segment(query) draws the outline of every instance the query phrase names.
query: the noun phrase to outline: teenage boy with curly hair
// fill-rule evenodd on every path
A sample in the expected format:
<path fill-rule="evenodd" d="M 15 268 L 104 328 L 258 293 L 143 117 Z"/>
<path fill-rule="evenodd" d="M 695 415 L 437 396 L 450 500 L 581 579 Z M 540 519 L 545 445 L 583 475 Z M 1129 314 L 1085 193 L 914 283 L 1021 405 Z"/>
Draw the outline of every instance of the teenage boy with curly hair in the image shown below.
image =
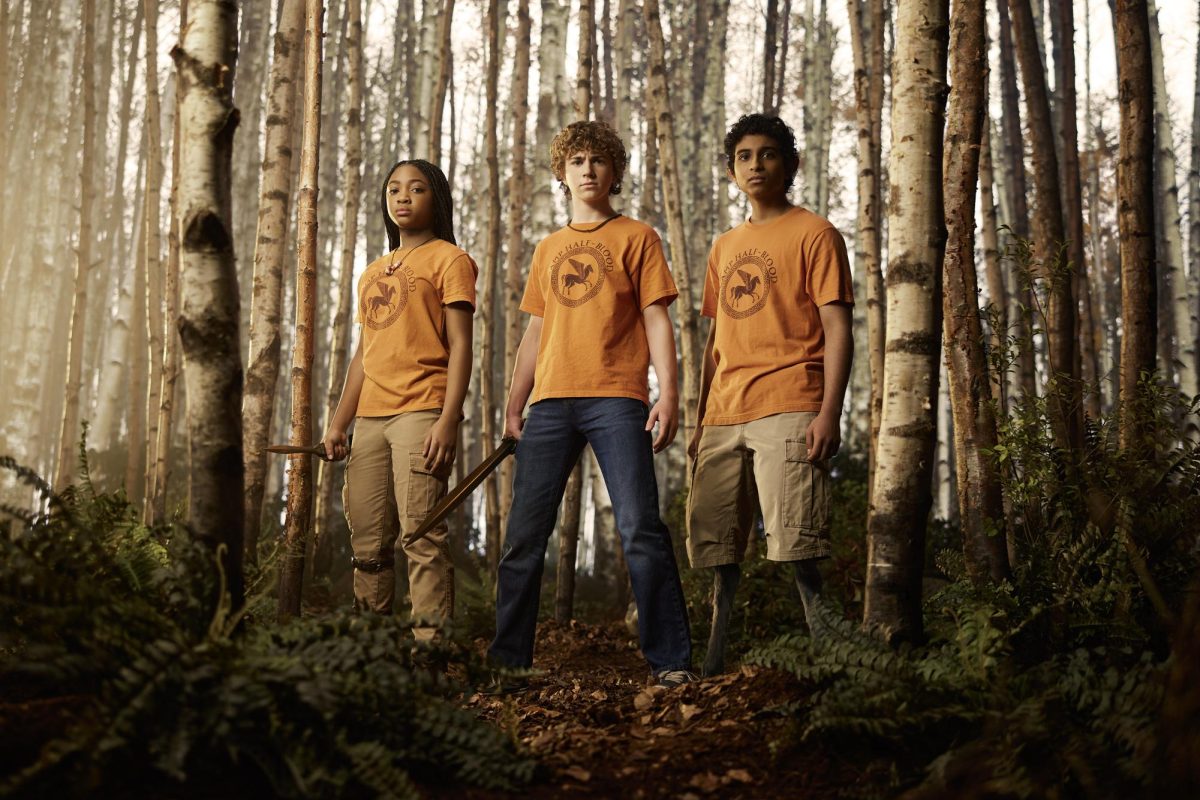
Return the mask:
<path fill-rule="evenodd" d="M 610 494 L 638 610 L 641 648 L 657 683 L 670 686 L 690 681 L 691 643 L 685 603 L 669 532 L 659 515 L 653 456 L 674 440 L 679 420 L 674 334 L 667 307 L 678 296 L 657 234 L 648 225 L 615 212 L 610 197 L 619 194 L 627 162 L 626 148 L 610 126 L 595 121 L 572 123 L 557 135 L 551 147 L 551 167 L 570 201 L 571 219 L 537 245 L 520 309 L 531 316 L 518 350 L 506 407 L 505 434 L 519 438 L 512 501 L 498 573 L 497 630 L 488 654 L 495 662 L 512 667 L 531 667 L 544 557 L 567 479 L 585 445 L 591 445 Z M 659 386 L 658 401 L 649 407 L 648 368 L 653 363 Z"/>
<path fill-rule="evenodd" d="M 822 581 L 816 563 L 829 556 L 829 460 L 840 446 L 840 416 L 852 358 L 851 314 L 852 284 L 844 238 L 827 220 L 790 202 L 788 194 L 799 164 L 794 134 L 778 116 L 745 115 L 731 127 L 723 143 L 729 176 L 750 201 L 751 217 L 716 239 L 708 259 L 702 313 L 713 319 L 705 350 L 695 432 L 688 453 L 695 459 L 687 512 L 690 565 L 714 568 L 714 625 L 703 673 L 716 674 L 723 670 L 724 634 L 740 574 L 739 569 L 758 510 L 762 511 L 768 560 L 791 563 L 810 626 Z"/>

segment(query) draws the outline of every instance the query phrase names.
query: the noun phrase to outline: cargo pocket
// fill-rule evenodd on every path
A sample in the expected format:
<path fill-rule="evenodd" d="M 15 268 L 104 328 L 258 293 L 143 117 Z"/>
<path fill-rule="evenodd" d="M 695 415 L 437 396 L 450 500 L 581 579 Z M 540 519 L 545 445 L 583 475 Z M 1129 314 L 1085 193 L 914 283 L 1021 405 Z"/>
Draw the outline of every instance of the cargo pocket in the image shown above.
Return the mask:
<path fill-rule="evenodd" d="M 410 453 L 410 471 L 406 501 L 405 516 L 416 521 L 423 521 L 440 498 L 452 467 L 452 463 L 433 472 L 425 467 L 425 456 L 421 453 Z"/>
<path fill-rule="evenodd" d="M 822 531 L 829 528 L 829 477 L 827 464 L 807 460 L 807 449 L 805 441 L 788 439 L 785 444 L 784 487 L 784 527 Z"/>

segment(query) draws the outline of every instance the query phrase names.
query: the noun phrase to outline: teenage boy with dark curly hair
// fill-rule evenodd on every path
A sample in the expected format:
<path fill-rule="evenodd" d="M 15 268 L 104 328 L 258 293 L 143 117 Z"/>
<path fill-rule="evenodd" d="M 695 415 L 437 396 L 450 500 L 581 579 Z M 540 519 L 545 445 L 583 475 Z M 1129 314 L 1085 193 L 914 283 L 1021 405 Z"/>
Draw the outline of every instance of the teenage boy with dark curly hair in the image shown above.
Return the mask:
<path fill-rule="evenodd" d="M 512 667 L 531 667 L 545 551 L 569 474 L 585 445 L 591 445 L 610 493 L 639 614 L 641 648 L 657 683 L 670 686 L 690 681 L 691 642 L 685 603 L 668 529 L 659 516 L 653 457 L 673 441 L 679 421 L 674 333 L 666 308 L 678 296 L 658 236 L 651 227 L 613 211 L 610 197 L 619 193 L 627 162 L 626 150 L 614 130 L 602 122 L 575 122 L 556 135 L 551 148 L 551 167 L 570 200 L 571 217 L 566 226 L 543 239 L 536 248 L 520 310 L 531 315 L 517 354 L 507 402 L 505 433 L 519 438 L 512 501 L 498 574 L 497 630 L 488 654 L 495 662 Z M 653 363 L 659 386 L 658 402 L 649 405 L 648 368 Z M 529 400 L 528 418 L 521 418 Z"/>
<path fill-rule="evenodd" d="M 690 565 L 714 568 L 714 625 L 703 673 L 716 674 L 723 670 L 724 633 L 756 511 L 762 510 L 768 560 L 791 562 L 810 627 L 821 582 L 817 561 L 829 556 L 829 460 L 840 446 L 840 416 L 852 358 L 851 314 L 852 284 L 844 239 L 828 221 L 790 202 L 788 194 L 800 162 L 793 132 L 779 117 L 754 114 L 741 117 L 723 141 L 729 176 L 750 201 L 751 218 L 718 237 L 708 259 L 702 313 L 713 320 L 705 349 L 696 431 L 689 446 L 694 471 L 687 512 Z"/>

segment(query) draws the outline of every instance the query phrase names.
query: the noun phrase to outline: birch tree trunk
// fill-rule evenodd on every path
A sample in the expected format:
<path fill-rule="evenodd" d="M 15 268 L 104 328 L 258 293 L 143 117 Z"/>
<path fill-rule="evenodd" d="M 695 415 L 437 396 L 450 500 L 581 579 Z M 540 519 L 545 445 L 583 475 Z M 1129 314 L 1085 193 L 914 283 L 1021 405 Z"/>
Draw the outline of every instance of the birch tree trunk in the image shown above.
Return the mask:
<path fill-rule="evenodd" d="M 943 316 L 950 403 L 953 415 L 953 429 L 959 509 L 967 569 L 974 583 L 999 582 L 1008 576 L 1003 500 L 999 478 L 990 450 L 997 445 L 997 433 L 977 298 L 978 284 L 974 260 L 975 197 L 981 145 L 986 117 L 986 83 L 987 55 L 985 6 L 974 0 L 956 0 L 951 21 L 951 51 L 953 55 L 943 168 L 946 231 L 947 235 L 943 274 Z"/>
<path fill-rule="evenodd" d="M 276 387 L 280 369 L 280 328 L 282 297 L 282 274 L 288 238 L 292 172 L 292 135 L 296 125 L 295 98 L 304 22 L 304 0 L 283 0 L 274 38 L 254 256 L 254 274 L 245 399 L 240 413 L 245 437 L 245 502 L 244 509 L 246 558 L 256 563 L 257 549 L 266 484 L 267 460 L 265 449 L 272 429 Z"/>
<path fill-rule="evenodd" d="M 80 179 L 78 241 L 75 253 L 74 289 L 69 333 L 64 405 L 53 486 L 60 491 L 73 482 L 79 422 L 79 406 L 82 377 L 83 338 L 86 322 L 87 294 L 89 263 L 93 257 L 92 208 L 93 199 L 92 172 L 96 136 L 94 63 L 89 56 L 95 42 L 95 0 L 83 0 L 82 12 L 83 20 L 82 68 L 81 93 L 83 97 L 83 156 L 80 161 Z"/>
<path fill-rule="evenodd" d="M 348 99 L 345 126 L 346 163 L 343 174 L 343 232 L 337 293 L 338 303 L 334 319 L 324 426 L 327 430 L 338 403 L 347 369 L 354 294 L 353 277 L 362 181 L 363 28 L 361 0 L 349 0 L 347 10 L 347 30 L 346 34 Z M 328 575 L 331 557 L 331 532 L 339 528 L 333 512 L 336 476 L 341 472 L 335 462 L 321 461 L 318 466 L 318 488 L 315 507 L 313 577 Z"/>
<path fill-rule="evenodd" d="M 1056 442 L 1063 450 L 1074 451 L 1082 444 L 1082 416 L 1076 306 L 1069 273 L 1063 261 L 1061 250 L 1066 243 L 1062 212 L 1063 205 L 1045 72 L 1042 66 L 1040 40 L 1036 38 L 1030 0 L 1009 0 L 1018 59 L 1025 91 L 1033 159 L 1036 202 L 1033 237 L 1036 268 L 1048 287 L 1046 321 L 1050 386 L 1047 392 Z"/>
<path fill-rule="evenodd" d="M 230 203 L 232 141 L 238 118 L 231 96 L 236 62 L 236 7 L 221 0 L 193 0 L 182 42 L 172 51 L 181 84 L 180 218 L 181 222 L 181 302 L 180 329 L 187 397 L 190 466 L 188 520 L 195 535 L 218 552 L 223 567 L 227 600 L 235 611 L 243 602 L 242 553 L 243 507 L 235 500 L 243 495 L 242 438 L 238 415 L 242 391 L 242 371 L 238 339 L 238 294 L 231 234 Z"/>
<path fill-rule="evenodd" d="M 144 254 L 147 283 L 146 297 L 148 342 L 150 357 L 148 390 L 144 401 L 147 408 L 147 431 L 143 521 L 151 525 L 160 518 L 155 512 L 155 468 L 157 461 L 159 410 L 162 386 L 164 317 L 163 306 L 165 278 L 161 256 L 161 213 L 162 160 L 161 117 L 157 64 L 158 42 L 158 0 L 144 0 L 146 32 L 146 93 L 145 122 L 147 134 L 147 147 Z"/>
<path fill-rule="evenodd" d="M 947 0 L 924 0 L 898 5 L 892 100 L 892 142 L 889 166 L 890 185 L 887 302 L 887 335 L 883 407 L 874 491 L 868 513 L 868 559 L 863 623 L 891 642 L 922 639 L 921 594 L 925 531 L 931 501 L 930 492 L 935 440 L 941 322 L 941 272 L 945 236 L 941 189 L 942 135 L 946 97 Z"/>
<path fill-rule="evenodd" d="M 306 447 L 312 440 L 312 374 L 315 321 L 316 317 L 317 225 L 319 194 L 319 150 L 321 131 L 322 48 L 324 5 L 322 0 L 306 0 L 306 16 L 304 62 L 303 132 L 297 216 L 298 254 L 296 278 L 295 336 L 291 374 L 291 420 L 289 444 Z M 289 456 L 287 506 L 282 557 L 280 570 L 278 615 L 281 622 L 300 614 L 305 553 L 311 524 L 312 502 L 312 460 L 306 455 Z"/>
<path fill-rule="evenodd" d="M 579 41 L 574 106 L 576 118 L 580 120 L 590 120 L 592 101 L 592 77 L 595 47 L 594 43 L 595 35 L 593 0 L 579 0 Z"/>
<path fill-rule="evenodd" d="M 689 441 L 696 424 L 694 417 L 698 395 L 697 324 L 693 293 L 692 271 L 685 232 L 679 180 L 679 161 L 676 155 L 674 121 L 665 67 L 665 48 L 657 0 L 647 0 L 643 6 L 650 56 L 649 82 L 651 90 L 658 153 L 662 162 L 662 188 L 669 236 L 671 263 L 679 291 L 679 301 L 675 306 L 680 329 L 680 346 L 682 366 L 681 435 L 684 441 Z"/>
<path fill-rule="evenodd" d="M 151 412 L 157 414 L 157 438 L 152 480 L 153 491 L 146 505 L 151 511 L 151 521 L 157 523 L 166 520 L 166 499 L 171 470 L 171 438 L 174 406 L 179 367 L 179 344 L 177 326 L 179 303 L 178 293 L 179 277 L 179 252 L 177 207 L 179 172 L 179 84 L 177 79 L 174 83 L 175 91 L 175 110 L 172 121 L 172 187 L 170 197 L 170 213 L 168 231 L 168 256 L 163 287 L 165 303 L 164 347 L 158 408 Z M 187 0 L 181 0 L 181 28 L 187 25 Z"/>
<path fill-rule="evenodd" d="M 277 3 L 266 0 L 247 0 L 240 4 L 241 16 L 239 23 L 239 68 L 234 90 L 234 100 L 241 114 L 240 133 L 234 144 L 234 181 L 233 188 L 235 249 L 237 256 L 240 297 L 247 298 L 252 293 L 255 234 L 255 217 L 258 181 L 261 170 L 260 133 L 263 129 L 264 92 L 270 49 L 271 10 Z M 249 333 L 249 315 L 253 304 L 245 303 L 242 309 L 240 336 L 247 337 Z"/>
<path fill-rule="evenodd" d="M 1154 145 L 1153 74 L 1149 20 L 1146 0 L 1116 0 L 1114 14 L 1118 68 L 1118 96 L 1120 112 L 1120 137 L 1118 167 L 1118 222 L 1120 243 L 1122 323 L 1120 382 L 1121 418 L 1120 441 L 1122 449 L 1137 450 L 1143 448 L 1142 433 L 1145 421 L 1136 410 L 1141 378 L 1155 369 L 1155 335 L 1157 323 L 1155 262 Z"/>
<path fill-rule="evenodd" d="M 1190 364 L 1192 369 L 1200 373 L 1200 47 L 1198 47 L 1196 59 L 1191 137 L 1190 169 L 1188 174 L 1189 222 L 1188 258 L 1189 270 L 1189 326 L 1183 332 L 1185 339 L 1181 348 L 1181 359 Z"/>
<path fill-rule="evenodd" d="M 856 104 L 858 181 L 857 186 L 858 208 L 856 245 L 856 271 L 865 274 L 867 341 L 870 370 L 868 464 L 868 499 L 871 495 L 877 460 L 877 443 L 883 400 L 885 305 L 882 269 L 882 169 L 880 132 L 882 128 L 884 37 L 884 0 L 849 0 L 849 16 L 855 68 L 854 81 Z"/>
<path fill-rule="evenodd" d="M 500 49 L 501 28 L 506 4 L 501 0 L 489 0 L 487 8 L 487 55 L 486 92 L 487 104 L 485 126 L 488 191 L 487 196 L 487 243 L 482 283 L 484 295 L 477 314 L 480 346 L 480 395 L 482 411 L 482 440 L 485 453 L 496 444 L 494 369 L 496 307 L 497 303 L 496 278 L 500 253 L 500 208 L 497 118 L 499 65 L 503 55 Z M 494 577 L 498 566 L 502 537 L 497 479 L 493 473 L 485 482 L 486 526 L 488 541 L 487 555 L 490 574 Z"/>
<path fill-rule="evenodd" d="M 531 25 L 528 0 L 518 0 L 517 15 L 516 50 L 514 58 L 513 92 L 512 171 L 509 182 L 507 227 L 508 233 L 505 274 L 505 342 L 503 374 L 506 381 L 514 373 L 516 354 L 523 331 L 522 327 L 523 315 L 519 307 L 525 279 L 526 257 L 524 247 L 525 209 L 529 201 L 529 184 L 526 168 Z M 511 504 L 513 472 L 512 461 L 505 461 L 501 468 L 499 494 L 499 505 L 503 521 Z"/>
<path fill-rule="evenodd" d="M 998 4 L 1000 36 L 1000 56 L 1003 148 L 1010 216 L 1006 221 L 1016 238 L 1026 239 L 1030 238 L 1027 180 L 1024 157 L 1024 148 L 1012 29 L 1009 16 L 1007 0 L 1001 0 Z M 1019 343 L 1017 382 L 1024 396 L 1033 397 L 1037 391 L 1035 351 L 1033 341 L 1031 311 L 1033 304 L 1032 295 L 1021 279 L 1012 282 L 1018 287 L 1017 302 L 1022 309 L 1016 320 Z"/>
<path fill-rule="evenodd" d="M 985 118 L 981 135 L 979 171 L 979 186 L 982 226 L 981 235 L 985 268 L 987 292 L 993 315 L 990 333 L 990 348 L 997 354 L 1003 347 L 1008 328 L 1008 296 L 1001 264 L 992 154 L 991 120 L 986 108 L 986 85 L 985 81 Z M 988 370 L 992 396 L 1000 413 L 1004 414 L 1008 408 L 1007 385 L 1004 375 L 993 369 L 989 363 Z"/>
<path fill-rule="evenodd" d="M 1148 0 L 1148 8 L 1154 88 L 1155 116 L 1155 197 L 1160 198 L 1160 211 L 1156 216 L 1156 250 L 1160 271 L 1158 285 L 1169 293 L 1160 305 L 1158 329 L 1168 337 L 1172 348 L 1158 354 L 1164 369 L 1164 378 L 1171 381 L 1178 369 L 1178 386 L 1183 393 L 1194 397 L 1199 391 L 1194 354 L 1194 340 L 1190 333 L 1192 310 L 1188 296 L 1188 284 L 1183 256 L 1182 229 L 1174 138 L 1169 105 L 1156 0 Z M 1185 351 L 1187 341 L 1193 341 L 1193 346 Z"/>
<path fill-rule="evenodd" d="M 538 54 L 539 85 L 535 145 L 536 157 L 533 174 L 530 240 L 541 239 L 554 229 L 555 182 L 548 163 L 548 155 L 552 139 L 565 123 L 565 104 L 567 93 L 565 70 L 567 23 L 571 3 L 560 0 L 541 0 L 542 18 Z"/>
<path fill-rule="evenodd" d="M 429 121 L 429 141 L 428 145 L 429 161 L 440 164 L 443 115 L 447 90 L 451 74 L 452 44 L 451 38 L 454 0 L 446 0 L 438 24 L 438 37 L 439 43 L 437 61 L 437 71 L 428 115 Z"/>

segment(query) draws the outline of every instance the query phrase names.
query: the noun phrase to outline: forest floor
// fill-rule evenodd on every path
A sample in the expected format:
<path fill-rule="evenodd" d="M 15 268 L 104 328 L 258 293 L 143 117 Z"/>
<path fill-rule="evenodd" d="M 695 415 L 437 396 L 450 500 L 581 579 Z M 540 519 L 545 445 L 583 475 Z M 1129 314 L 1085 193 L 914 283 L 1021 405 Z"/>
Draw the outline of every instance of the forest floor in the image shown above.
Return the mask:
<path fill-rule="evenodd" d="M 545 621 L 539 625 L 534 665 L 543 673 L 531 680 L 527 691 L 504 696 L 474 695 L 466 701 L 479 715 L 519 739 L 542 764 L 537 780 L 518 794 L 531 800 L 562 797 L 597 798 L 791 798 L 835 796 L 863 777 L 861 769 L 830 752 L 797 743 L 794 718 L 781 711 L 781 704 L 804 700 L 797 680 L 781 672 L 749 667 L 673 689 L 650 686 L 648 667 L 621 622 L 597 625 L 574 622 L 567 628 Z M 514 796 L 465 787 L 425 787 L 430 798 L 464 797 L 479 800 Z"/>

